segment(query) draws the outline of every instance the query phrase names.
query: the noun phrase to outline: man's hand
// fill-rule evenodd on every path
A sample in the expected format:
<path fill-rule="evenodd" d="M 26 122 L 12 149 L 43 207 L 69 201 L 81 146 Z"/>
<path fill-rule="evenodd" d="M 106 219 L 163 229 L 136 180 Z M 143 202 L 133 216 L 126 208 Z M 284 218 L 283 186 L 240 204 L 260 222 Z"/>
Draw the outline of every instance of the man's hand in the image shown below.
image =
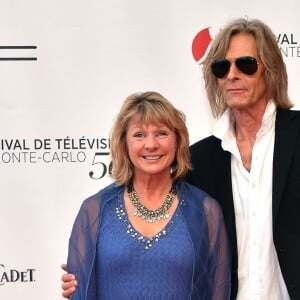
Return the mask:
<path fill-rule="evenodd" d="M 66 273 L 61 276 L 62 284 L 62 296 L 65 298 L 69 298 L 70 295 L 74 293 L 78 284 L 77 280 L 75 279 L 75 275 Z M 62 264 L 61 266 L 62 270 L 67 271 L 67 266 L 66 264 Z"/>

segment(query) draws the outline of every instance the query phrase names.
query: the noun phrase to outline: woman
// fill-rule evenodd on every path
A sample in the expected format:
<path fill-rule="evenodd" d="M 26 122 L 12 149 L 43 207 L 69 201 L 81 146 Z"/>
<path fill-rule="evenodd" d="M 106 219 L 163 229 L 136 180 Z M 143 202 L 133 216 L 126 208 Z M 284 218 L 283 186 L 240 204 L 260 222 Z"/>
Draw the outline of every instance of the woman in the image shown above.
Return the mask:
<path fill-rule="evenodd" d="M 75 221 L 69 243 L 68 272 L 75 275 L 78 282 L 76 290 L 70 299 L 173 299 L 229 299 L 230 291 L 230 267 L 227 238 L 221 210 L 216 201 L 203 191 L 180 180 L 191 167 L 189 159 L 189 139 L 183 113 L 174 108 L 170 102 L 156 92 L 129 95 L 123 104 L 111 132 L 111 150 L 112 164 L 111 175 L 115 182 L 84 201 Z"/>

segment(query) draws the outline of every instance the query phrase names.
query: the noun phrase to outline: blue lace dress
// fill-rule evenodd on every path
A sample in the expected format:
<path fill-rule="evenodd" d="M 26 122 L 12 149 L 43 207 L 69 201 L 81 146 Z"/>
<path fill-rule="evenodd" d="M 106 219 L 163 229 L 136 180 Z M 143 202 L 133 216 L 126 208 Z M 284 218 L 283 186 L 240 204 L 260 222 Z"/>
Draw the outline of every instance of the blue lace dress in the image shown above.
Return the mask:
<path fill-rule="evenodd" d="M 97 250 L 96 275 L 100 279 L 97 283 L 97 298 L 103 300 L 120 299 L 125 300 L 144 299 L 159 300 L 163 299 L 178 300 L 190 299 L 192 286 L 193 260 L 193 246 L 183 216 L 178 207 L 166 227 L 152 238 L 148 238 L 141 235 L 131 226 L 126 212 L 124 208 L 123 197 L 115 199 L 106 206 L 103 214 L 103 218 L 98 237 Z"/>
<path fill-rule="evenodd" d="M 119 186 L 113 183 L 85 200 L 82 204 L 73 226 L 69 242 L 68 262 L 68 272 L 75 274 L 79 284 L 75 293 L 71 295 L 70 300 L 80 300 L 159 299 L 164 300 L 168 299 L 219 300 L 226 300 L 230 298 L 231 276 L 230 254 L 228 244 L 227 236 L 221 209 L 218 203 L 203 191 L 183 181 L 177 181 L 176 186 L 179 203 L 175 212 L 166 227 L 154 237 L 150 239 L 141 236 L 130 224 L 124 208 L 123 197 L 125 186 Z"/>

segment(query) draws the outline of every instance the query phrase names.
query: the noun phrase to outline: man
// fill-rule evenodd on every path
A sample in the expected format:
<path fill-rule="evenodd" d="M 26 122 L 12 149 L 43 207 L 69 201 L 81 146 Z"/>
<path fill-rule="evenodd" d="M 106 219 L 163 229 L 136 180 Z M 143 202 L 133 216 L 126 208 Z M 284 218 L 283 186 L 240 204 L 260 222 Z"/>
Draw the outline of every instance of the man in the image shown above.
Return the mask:
<path fill-rule="evenodd" d="M 300 276 L 296 273 L 300 268 L 300 217 L 298 213 L 300 209 L 300 112 L 288 110 L 292 107 L 287 94 L 287 76 L 284 62 L 274 34 L 265 24 L 258 20 L 237 19 L 223 28 L 213 41 L 203 67 L 204 76 L 208 98 L 213 114 L 217 119 L 213 135 L 191 146 L 192 163 L 195 169 L 187 175 L 187 181 L 205 190 L 221 203 L 232 250 L 232 284 L 231 299 L 269 299 L 273 300 L 300 299 Z M 74 287 L 73 281 L 68 282 L 70 275 L 63 275 L 64 296 L 68 296 Z"/>
<path fill-rule="evenodd" d="M 186 178 L 189 182 L 207 191 L 221 203 L 232 248 L 232 299 L 300 299 L 300 276 L 296 273 L 300 268 L 300 219 L 298 213 L 300 206 L 300 112 L 287 110 L 292 106 L 287 95 L 287 77 L 285 65 L 274 35 L 266 25 L 257 20 L 238 19 L 226 26 L 213 41 L 204 65 L 204 75 L 208 98 L 214 116 L 219 117 L 213 135 L 191 146 L 193 170 Z"/>

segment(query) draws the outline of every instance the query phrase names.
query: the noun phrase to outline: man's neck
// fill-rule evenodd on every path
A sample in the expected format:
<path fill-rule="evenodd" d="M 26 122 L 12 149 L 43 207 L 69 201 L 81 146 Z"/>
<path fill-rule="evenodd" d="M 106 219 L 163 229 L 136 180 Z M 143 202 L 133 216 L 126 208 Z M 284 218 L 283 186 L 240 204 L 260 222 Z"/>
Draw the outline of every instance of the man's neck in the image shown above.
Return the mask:
<path fill-rule="evenodd" d="M 266 104 L 259 107 L 255 109 L 232 109 L 232 114 L 233 112 L 235 122 L 234 126 L 236 141 L 244 167 L 250 172 L 251 166 L 252 152 L 254 144 L 256 139 L 257 133 L 261 127 L 264 114 L 267 106 L 267 102 Z"/>

